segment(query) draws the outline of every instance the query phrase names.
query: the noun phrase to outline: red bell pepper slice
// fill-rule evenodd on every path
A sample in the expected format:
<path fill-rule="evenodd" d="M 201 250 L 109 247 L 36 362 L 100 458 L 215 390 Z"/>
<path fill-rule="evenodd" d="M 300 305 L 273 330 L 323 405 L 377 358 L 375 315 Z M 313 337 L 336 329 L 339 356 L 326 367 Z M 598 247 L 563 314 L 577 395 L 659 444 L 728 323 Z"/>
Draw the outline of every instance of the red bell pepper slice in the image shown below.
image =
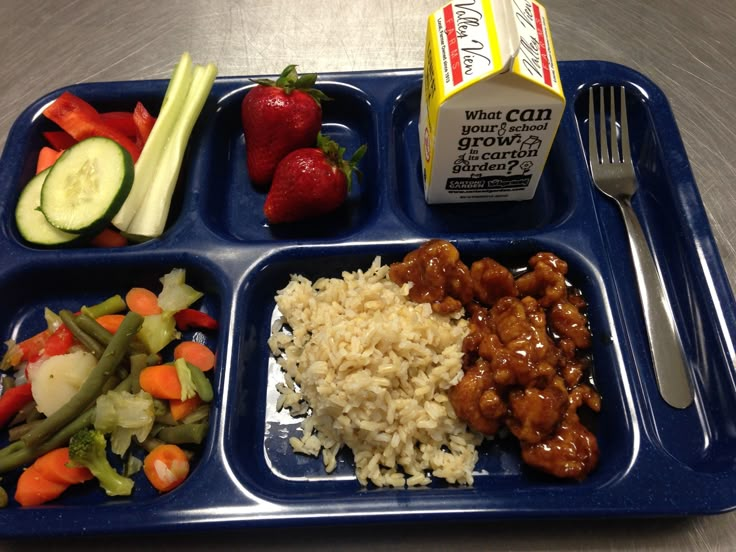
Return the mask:
<path fill-rule="evenodd" d="M 132 115 L 133 121 L 136 128 L 136 145 L 142 149 L 146 142 L 157 119 L 149 113 L 141 102 L 138 101 Z"/>
<path fill-rule="evenodd" d="M 103 121 L 123 133 L 127 137 L 132 139 L 136 137 L 137 129 L 133 119 L 133 114 L 130 112 L 109 112 L 99 113 Z"/>
<path fill-rule="evenodd" d="M 218 325 L 218 321 L 203 312 L 193 309 L 184 309 L 174 314 L 176 325 L 180 330 L 187 330 L 191 328 L 206 329 L 217 329 Z"/>
<path fill-rule="evenodd" d="M 42 331 L 27 339 L 18 343 L 18 346 L 23 353 L 22 361 L 23 360 L 30 362 L 34 362 L 40 358 L 43 352 L 46 342 L 51 334 L 51 333 L 48 329 Z"/>
<path fill-rule="evenodd" d="M 74 343 L 74 338 L 72 332 L 64 325 L 62 323 L 46 341 L 44 349 L 44 354 L 47 356 L 53 356 L 65 354 Z"/>
<path fill-rule="evenodd" d="M 32 400 L 31 383 L 25 383 L 6 390 L 0 397 L 0 428 L 4 427 L 21 409 Z"/>
<path fill-rule="evenodd" d="M 68 92 L 63 92 L 53 103 L 44 110 L 44 115 L 58 125 L 75 139 L 79 141 L 95 136 L 99 136 L 112 139 L 131 154 L 134 162 L 139 158 L 140 151 L 133 141 L 120 131 L 104 121 L 99 113 L 87 102 Z"/>
<path fill-rule="evenodd" d="M 42 134 L 51 147 L 57 150 L 65 150 L 77 143 L 78 142 L 65 131 L 47 131 Z"/>

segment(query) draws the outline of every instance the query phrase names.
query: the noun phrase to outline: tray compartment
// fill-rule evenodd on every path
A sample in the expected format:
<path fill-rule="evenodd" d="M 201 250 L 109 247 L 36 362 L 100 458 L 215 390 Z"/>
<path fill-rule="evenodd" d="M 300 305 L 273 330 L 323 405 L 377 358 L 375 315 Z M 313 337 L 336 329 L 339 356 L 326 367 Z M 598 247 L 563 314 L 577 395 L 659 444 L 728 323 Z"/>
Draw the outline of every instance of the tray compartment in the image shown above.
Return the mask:
<path fill-rule="evenodd" d="M 414 247 L 404 243 L 386 243 L 372 246 L 337 247 L 329 251 L 306 252 L 301 249 L 274 254 L 253 270 L 252 275 L 238 294 L 240 338 L 233 385 L 234 393 L 227 405 L 231 413 L 226 422 L 226 434 L 234 437 L 224 443 L 224 451 L 237 478 L 254 492 L 274 501 L 292 501 L 331 497 L 350 497 L 362 491 L 354 475 L 350 451 L 341 451 L 337 469 L 331 474 L 325 473 L 321 459 L 294 454 L 287 440 L 298 433 L 299 420 L 292 419 L 287 411 L 277 412 L 275 407 L 278 394 L 274 385 L 281 380 L 279 367 L 271 358 L 267 343 L 275 313 L 274 294 L 288 283 L 291 274 L 302 274 L 313 280 L 321 276 L 338 277 L 343 270 L 367 269 L 376 255 L 380 255 L 384 264 L 399 260 Z M 594 376 L 604 399 L 603 412 L 595 418 L 602 456 L 598 469 L 576 488 L 590 489 L 609 484 L 623 475 L 634 454 L 634 429 L 621 372 L 610 340 L 599 337 L 610 335 L 609 309 L 602 278 L 589 262 L 572 248 L 533 239 L 510 248 L 507 243 L 458 240 L 457 245 L 466 264 L 484 256 L 490 256 L 509 266 L 523 267 L 530 256 L 541 250 L 553 250 L 570 263 L 569 279 L 581 289 L 591 305 L 589 316 L 596 336 L 594 348 L 595 363 Z M 513 493 L 528 486 L 535 489 L 565 487 L 569 484 L 538 473 L 521 465 L 517 443 L 511 439 L 502 439 L 495 443 L 487 442 L 482 446 L 473 488 L 465 492 L 487 491 Z M 441 482 L 434 482 L 431 488 L 461 490 Z M 388 492 L 369 488 L 368 494 Z"/>
<path fill-rule="evenodd" d="M 245 144 L 240 114 L 242 99 L 253 85 L 250 81 L 227 81 L 227 87 L 218 87 L 216 92 L 221 95 L 214 114 L 206 129 L 199 163 L 195 166 L 194 179 L 205 184 L 200 205 L 202 219 L 211 229 L 226 239 L 249 242 L 290 240 L 303 238 L 327 240 L 337 239 L 356 232 L 376 216 L 380 179 L 379 140 L 377 130 L 377 115 L 373 107 L 374 101 L 363 90 L 343 82 L 318 82 L 317 86 L 334 100 L 323 103 L 323 121 L 322 132 L 346 148 L 347 159 L 362 144 L 368 144 L 368 150 L 359 166 L 364 175 L 363 184 L 354 179 L 345 204 L 329 215 L 309 221 L 281 225 L 269 226 L 262 211 L 267 190 L 254 187 L 248 178 Z"/>
<path fill-rule="evenodd" d="M 220 320 L 226 289 L 222 277 L 216 269 L 190 257 L 168 253 L 161 253 L 153 257 L 129 257 L 125 263 L 92 261 L 84 255 L 57 257 L 55 262 L 40 262 L 28 263 L 15 269 L 0 272 L 0 292 L 3 296 L 3 308 L 0 312 L 0 333 L 20 341 L 46 328 L 43 313 L 45 306 L 57 312 L 62 309 L 77 310 L 84 305 L 93 305 L 115 294 L 123 296 L 133 286 L 147 287 L 157 292 L 161 289 L 159 278 L 174 268 L 186 268 L 187 283 L 206 294 L 193 306 Z M 93 482 L 72 488 L 50 506 L 56 508 L 66 505 L 103 505 L 141 504 L 160 496 L 141 472 L 132 477 L 136 483 L 131 499 L 110 498 Z M 207 439 L 203 442 L 193 460 L 190 478 L 173 492 L 181 496 L 197 475 L 200 464 L 206 463 L 213 452 L 213 436 L 219 423 L 218 416 L 221 397 L 221 380 L 225 371 L 219 359 L 213 383 L 215 394 Z M 216 351 L 225 348 L 226 337 L 222 331 L 207 331 L 191 330 L 183 333 L 183 339 L 191 339 L 203 342 Z M 8 490 L 13 489 L 20 470 L 2 476 Z M 0 446 L 7 445 L 7 432 L 3 429 L 0 433 Z M 172 345 L 161 351 L 166 358 L 171 358 Z"/>
<path fill-rule="evenodd" d="M 168 80 L 109 83 L 80 84 L 50 93 L 36 101 L 21 114 L 11 129 L 2 158 L 2 170 L 0 174 L 0 188 L 10 191 L 7 201 L 0 202 L 0 215 L 4 234 L 10 242 L 34 249 L 44 249 L 32 244 L 27 244 L 21 237 L 15 225 L 14 212 L 19 193 L 35 173 L 36 162 L 40 149 L 47 144 L 41 133 L 59 129 L 57 125 L 44 117 L 42 113 L 45 107 L 65 90 L 79 96 L 101 112 L 116 111 L 133 111 L 137 102 L 142 102 L 151 115 L 158 116 Z M 184 198 L 193 184 L 189 177 L 193 153 L 199 148 L 196 144 L 200 122 L 195 126 L 183 161 L 178 183 L 174 194 L 163 240 L 180 218 L 184 209 Z M 203 110 L 203 119 L 209 107 L 209 102 Z"/>
<path fill-rule="evenodd" d="M 687 362 L 695 388 L 696 399 L 693 406 L 683 411 L 671 408 L 661 400 L 655 381 L 625 228 L 618 207 L 601 193 L 594 194 L 594 206 L 600 220 L 605 221 L 604 239 L 621 302 L 621 312 L 630 353 L 627 362 L 632 373 L 636 373 L 643 388 L 642 398 L 655 442 L 678 461 L 696 470 L 717 471 L 732 466 L 736 434 L 736 426 L 729 414 L 736 406 L 736 389 L 732 363 L 725 343 L 717 336 L 723 330 L 710 289 L 710 265 L 702 249 L 707 220 L 697 207 L 702 204 L 696 190 L 684 186 L 676 171 L 689 171 L 686 160 L 672 144 L 679 136 L 664 117 L 669 109 L 665 100 L 651 82 L 644 88 L 637 75 L 627 75 L 620 80 L 602 79 L 601 84 L 624 85 L 627 89 L 627 104 L 632 155 L 638 174 L 639 188 L 633 202 L 664 282 L 686 353 Z M 581 87 L 574 98 L 575 116 L 582 130 L 582 147 L 587 151 L 588 92 Z M 727 304 L 733 300 L 728 291 L 723 299 Z"/>
<path fill-rule="evenodd" d="M 575 187 L 578 174 L 569 147 L 574 144 L 569 134 L 571 129 L 563 124 L 558 131 L 534 198 L 526 201 L 513 201 L 452 204 L 428 204 L 424 198 L 424 194 L 418 134 L 418 120 L 421 96 L 421 81 L 414 84 L 395 99 L 392 124 L 395 153 L 395 169 L 391 182 L 393 195 L 402 215 L 409 224 L 421 233 L 430 236 L 448 233 L 460 235 L 476 233 L 522 232 L 538 232 L 561 223 L 574 210 L 576 203 Z"/>

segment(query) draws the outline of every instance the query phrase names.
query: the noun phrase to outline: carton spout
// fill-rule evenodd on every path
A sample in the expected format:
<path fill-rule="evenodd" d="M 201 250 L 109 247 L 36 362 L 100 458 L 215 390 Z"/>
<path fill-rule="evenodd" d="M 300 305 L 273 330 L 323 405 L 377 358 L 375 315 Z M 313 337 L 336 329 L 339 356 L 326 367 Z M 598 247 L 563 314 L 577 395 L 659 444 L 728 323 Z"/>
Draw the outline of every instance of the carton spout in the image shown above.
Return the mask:
<path fill-rule="evenodd" d="M 514 61 L 518 54 L 520 46 L 520 35 L 517 27 L 515 11 L 513 3 L 514 0 L 491 0 L 492 11 L 495 21 L 498 34 L 498 46 L 500 53 L 500 57 L 503 61 L 503 69 L 499 72 L 507 72 L 512 68 Z"/>

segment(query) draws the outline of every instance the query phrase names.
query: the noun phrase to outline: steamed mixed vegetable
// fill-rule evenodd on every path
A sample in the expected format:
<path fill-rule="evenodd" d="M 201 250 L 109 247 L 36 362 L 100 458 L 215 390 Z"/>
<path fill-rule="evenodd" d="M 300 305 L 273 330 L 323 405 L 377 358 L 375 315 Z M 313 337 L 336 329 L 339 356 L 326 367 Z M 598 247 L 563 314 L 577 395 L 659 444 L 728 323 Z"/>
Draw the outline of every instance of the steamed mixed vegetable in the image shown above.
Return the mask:
<path fill-rule="evenodd" d="M 94 479 L 110 496 L 127 496 L 133 492 L 133 474 L 141 469 L 154 487 L 163 492 L 173 489 L 187 477 L 192 448 L 202 443 L 208 430 L 210 402 L 215 398 L 209 375 L 215 366 L 215 353 L 200 340 L 182 340 L 183 331 L 195 329 L 194 337 L 217 328 L 216 319 L 194 307 L 204 294 L 187 284 L 185 269 L 175 268 L 160 278 L 160 292 L 138 286 L 95 305 L 55 312 L 45 308 L 46 329 L 22 340 L 9 340 L 0 367 L 0 434 L 7 429 L 8 443 L 0 452 L 0 495 L 8 496 L 17 468 L 25 467 L 15 484 L 14 499 L 22 506 L 38 505 L 58 497 L 69 487 Z"/>
<path fill-rule="evenodd" d="M 37 163 L 37 173 L 22 190 L 15 212 L 16 223 L 20 234 L 29 243 L 46 246 L 58 246 L 82 243 L 110 247 L 125 245 L 128 239 L 143 241 L 160 236 L 164 229 L 189 138 L 213 86 L 217 71 L 215 64 L 195 65 L 187 52 L 178 62 L 168 86 L 158 116 L 153 116 L 142 103 L 138 102 L 132 112 L 99 112 L 91 104 L 69 92 L 64 92 L 42 112 L 61 129 L 43 133 L 48 145 L 41 148 Z"/>

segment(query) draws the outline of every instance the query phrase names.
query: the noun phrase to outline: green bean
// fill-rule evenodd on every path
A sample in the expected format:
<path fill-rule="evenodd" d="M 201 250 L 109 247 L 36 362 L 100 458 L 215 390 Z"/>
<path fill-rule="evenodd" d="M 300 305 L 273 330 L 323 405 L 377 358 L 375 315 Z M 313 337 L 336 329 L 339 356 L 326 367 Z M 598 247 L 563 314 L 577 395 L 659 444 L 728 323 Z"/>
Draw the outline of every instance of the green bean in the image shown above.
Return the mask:
<path fill-rule="evenodd" d="M 121 312 L 126 309 L 126 303 L 120 295 L 115 295 L 97 304 L 89 307 L 85 306 L 82 307 L 81 311 L 94 319 L 107 314 L 113 314 Z"/>
<path fill-rule="evenodd" d="M 148 452 L 150 452 L 162 444 L 166 444 L 165 442 L 154 437 L 149 437 L 145 439 L 142 443 L 140 443 L 141 447 Z"/>
<path fill-rule="evenodd" d="M 69 329 L 76 339 L 90 351 L 96 358 L 100 359 L 104 352 L 105 346 L 81 329 L 77 323 L 74 315 L 69 310 L 62 310 L 59 314 L 65 326 Z"/>
<path fill-rule="evenodd" d="M 0 474 L 10 471 L 34 460 L 45 453 L 68 444 L 70 438 L 78 431 L 92 425 L 95 417 L 95 408 L 92 407 L 83 412 L 37 448 L 28 448 L 22 440 L 16 441 L 0 450 Z M 131 382 L 131 375 L 114 387 L 116 391 L 128 390 Z"/>
<path fill-rule="evenodd" d="M 214 397 L 213 389 L 211 383 L 202 370 L 190 363 L 185 361 L 190 371 L 192 382 L 199 397 L 205 402 L 211 402 Z"/>
<path fill-rule="evenodd" d="M 26 435 L 22 439 L 28 448 L 37 448 L 52 434 L 82 412 L 100 393 L 107 381 L 114 372 L 127 351 L 130 340 L 141 327 L 143 316 L 130 311 L 126 316 L 95 367 L 90 373 L 76 394 L 66 403 Z"/>
<path fill-rule="evenodd" d="M 0 461 L 5 457 L 14 454 L 20 450 L 26 447 L 25 446 L 22 441 L 15 441 L 5 446 L 4 448 L 0 449 Z"/>
<path fill-rule="evenodd" d="M 0 474 L 5 473 L 31 462 L 40 456 L 54 449 L 67 445 L 71 436 L 80 430 L 92 425 L 94 419 L 95 409 L 91 408 L 83 413 L 66 425 L 60 429 L 52 436 L 40 444 L 35 448 L 31 448 L 23 445 L 23 440 L 18 441 L 7 446 L 3 451 L 20 443 L 21 447 L 15 447 L 13 451 L 4 455 L 0 455 Z"/>
<path fill-rule="evenodd" d="M 76 317 L 76 321 L 79 328 L 101 343 L 105 346 L 111 341 L 113 334 L 106 329 L 93 318 L 83 312 Z M 145 345 L 134 338 L 130 341 L 130 354 L 147 353 Z"/>
<path fill-rule="evenodd" d="M 162 428 L 156 435 L 157 438 L 167 443 L 176 444 L 199 444 L 203 441 L 208 429 L 208 423 L 204 422 L 203 423 L 187 424 L 181 424 L 174 426 Z"/>
<path fill-rule="evenodd" d="M 102 344 L 107 345 L 112 340 L 113 334 L 101 325 L 93 318 L 82 312 L 81 314 L 77 315 L 75 320 L 80 329 L 88 334 Z"/>
<path fill-rule="evenodd" d="M 8 504 L 8 497 L 7 493 L 4 488 L 0 486 L 0 508 L 5 508 Z"/>
<path fill-rule="evenodd" d="M 148 366 L 148 359 L 146 354 L 135 354 L 130 356 L 130 370 L 132 378 L 131 389 L 131 393 L 136 394 L 141 390 L 139 380 L 140 374 L 144 368 Z"/>
<path fill-rule="evenodd" d="M 21 437 L 42 421 L 40 420 L 36 420 L 34 421 L 28 422 L 18 425 L 11 427 L 8 431 L 8 438 L 9 442 L 15 442 L 21 439 Z"/>

